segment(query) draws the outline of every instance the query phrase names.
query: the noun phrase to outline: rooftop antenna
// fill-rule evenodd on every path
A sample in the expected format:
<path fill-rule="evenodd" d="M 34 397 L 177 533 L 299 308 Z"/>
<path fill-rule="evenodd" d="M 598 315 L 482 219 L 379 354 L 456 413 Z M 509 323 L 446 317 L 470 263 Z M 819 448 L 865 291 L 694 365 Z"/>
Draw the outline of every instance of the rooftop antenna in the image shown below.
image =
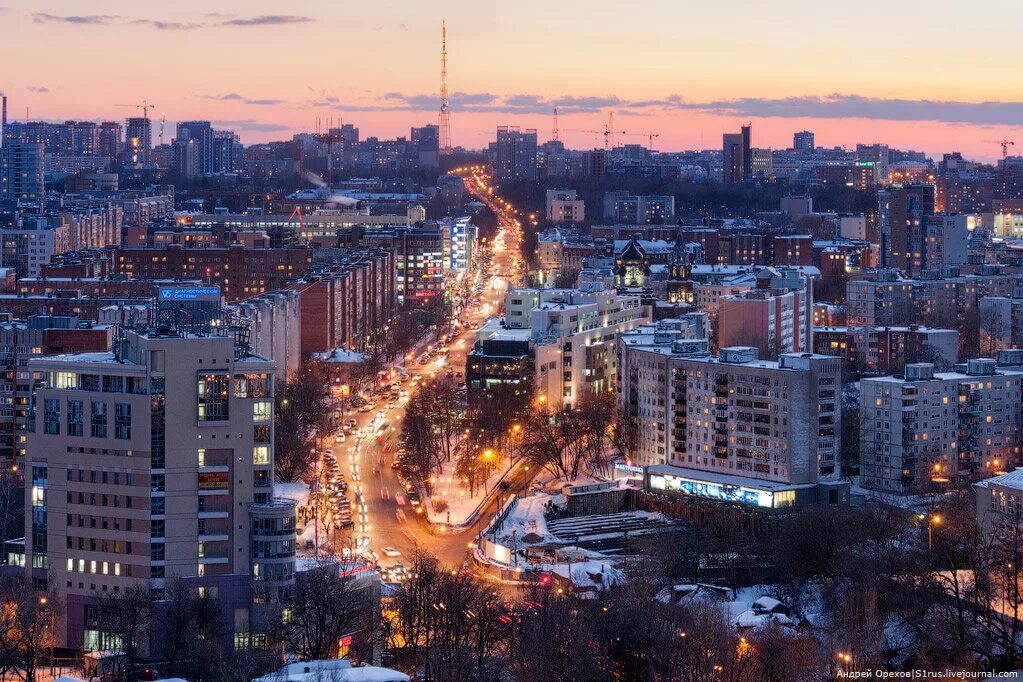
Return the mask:
<path fill-rule="evenodd" d="M 554 107 L 553 114 L 553 123 L 552 138 L 555 142 L 559 140 L 558 110 L 557 107 Z"/>
<path fill-rule="evenodd" d="M 441 79 L 440 86 L 439 136 L 439 150 L 441 154 L 451 154 L 449 101 L 447 79 L 446 25 L 446 21 L 442 21 Z"/>

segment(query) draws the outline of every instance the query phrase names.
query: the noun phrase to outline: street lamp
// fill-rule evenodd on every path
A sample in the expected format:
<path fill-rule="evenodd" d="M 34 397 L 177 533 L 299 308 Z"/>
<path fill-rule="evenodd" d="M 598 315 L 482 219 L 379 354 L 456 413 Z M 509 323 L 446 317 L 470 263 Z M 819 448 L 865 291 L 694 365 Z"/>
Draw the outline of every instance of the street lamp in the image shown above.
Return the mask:
<path fill-rule="evenodd" d="M 928 550 L 931 551 L 932 547 L 932 536 L 934 527 L 939 526 L 943 523 L 943 518 L 937 514 L 932 514 L 928 520 Z"/>

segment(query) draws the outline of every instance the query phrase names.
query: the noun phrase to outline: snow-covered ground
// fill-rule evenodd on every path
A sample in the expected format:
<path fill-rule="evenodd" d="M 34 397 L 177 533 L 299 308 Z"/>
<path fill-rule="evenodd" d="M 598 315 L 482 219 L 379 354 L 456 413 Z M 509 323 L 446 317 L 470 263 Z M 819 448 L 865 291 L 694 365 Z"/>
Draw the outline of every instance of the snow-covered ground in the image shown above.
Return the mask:
<path fill-rule="evenodd" d="M 484 484 L 479 485 L 471 495 L 466 482 L 454 474 L 455 462 L 451 461 L 444 464 L 440 472 L 431 477 L 430 481 L 433 494 L 424 502 L 429 520 L 434 524 L 448 524 L 454 526 L 463 526 L 470 522 L 475 512 L 502 478 L 515 464 L 506 458 L 501 466 L 496 467 Z M 444 501 L 448 506 L 442 511 L 437 511 L 434 505 L 439 501 Z"/>
<path fill-rule="evenodd" d="M 496 534 L 496 541 L 504 544 L 511 543 L 513 539 L 521 546 L 524 542 L 522 538 L 532 533 L 541 538 L 540 543 L 551 539 L 547 527 L 544 512 L 548 505 L 552 503 L 556 505 L 564 504 L 564 498 L 560 495 L 553 496 L 545 493 L 535 493 L 531 496 L 517 499 Z"/>

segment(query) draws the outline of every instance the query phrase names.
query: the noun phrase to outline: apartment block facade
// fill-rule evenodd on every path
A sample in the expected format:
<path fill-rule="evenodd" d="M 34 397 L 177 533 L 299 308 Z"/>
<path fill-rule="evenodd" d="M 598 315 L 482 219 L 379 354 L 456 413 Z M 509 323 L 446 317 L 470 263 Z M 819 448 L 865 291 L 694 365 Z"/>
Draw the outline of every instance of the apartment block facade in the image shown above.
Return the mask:
<path fill-rule="evenodd" d="M 996 359 L 976 359 L 968 361 L 963 371 L 937 372 L 931 363 L 907 364 L 904 374 L 865 379 L 860 382 L 860 405 L 861 480 L 865 487 L 898 494 L 928 492 L 953 480 L 972 479 L 1004 471 L 1020 463 L 1021 433 L 1021 411 L 1023 404 L 1023 350 L 1000 350 Z"/>
<path fill-rule="evenodd" d="M 182 334 L 162 327 L 145 333 L 126 332 L 111 352 L 61 355 L 31 360 L 28 369 L 45 377 L 34 398 L 34 429 L 29 435 L 26 452 L 27 501 L 25 566 L 36 589 L 52 591 L 64 606 L 57 625 L 58 646 L 94 650 L 117 645 L 98 618 L 97 605 L 104 594 L 117 593 L 138 584 L 149 588 L 156 599 L 172 580 L 213 593 L 221 603 L 227 631 L 244 634 L 258 628 L 260 605 L 287 597 L 294 583 L 294 504 L 273 498 L 273 362 L 244 353 L 230 336 Z"/>

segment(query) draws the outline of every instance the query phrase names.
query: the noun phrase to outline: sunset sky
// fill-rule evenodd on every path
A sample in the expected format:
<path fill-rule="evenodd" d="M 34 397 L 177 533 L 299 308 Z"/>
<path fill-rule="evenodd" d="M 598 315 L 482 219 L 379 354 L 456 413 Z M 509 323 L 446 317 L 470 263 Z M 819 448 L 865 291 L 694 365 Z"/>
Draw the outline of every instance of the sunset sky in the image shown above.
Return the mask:
<path fill-rule="evenodd" d="M 658 132 L 655 149 L 719 148 L 721 133 L 752 120 L 755 147 L 788 147 L 794 130 L 813 129 L 821 146 L 876 142 L 938 154 L 955 149 L 987 161 L 1001 155 L 995 140 L 1016 139 L 1023 154 L 1023 83 L 1011 31 L 1023 24 L 1023 3 L 1013 0 L 871 0 L 839 4 L 805 0 L 707 2 L 575 0 L 522 0 L 512 3 L 388 0 L 225 1 L 67 0 L 56 2 L 0 1 L 0 90 L 8 94 L 11 118 L 46 118 L 121 119 L 136 113 L 125 105 L 149 99 L 168 120 L 207 119 L 240 133 L 245 142 L 285 139 L 329 117 L 358 125 L 364 137 L 407 135 L 409 126 L 436 122 L 441 18 L 447 18 L 453 144 L 471 147 L 484 146 L 498 124 L 537 128 L 542 142 L 551 135 L 553 106 L 559 106 L 561 137 L 572 147 L 597 145 L 595 135 L 568 131 L 600 128 L 613 110 L 618 128 L 637 134 L 622 140 L 646 143 L 645 133 Z"/>

